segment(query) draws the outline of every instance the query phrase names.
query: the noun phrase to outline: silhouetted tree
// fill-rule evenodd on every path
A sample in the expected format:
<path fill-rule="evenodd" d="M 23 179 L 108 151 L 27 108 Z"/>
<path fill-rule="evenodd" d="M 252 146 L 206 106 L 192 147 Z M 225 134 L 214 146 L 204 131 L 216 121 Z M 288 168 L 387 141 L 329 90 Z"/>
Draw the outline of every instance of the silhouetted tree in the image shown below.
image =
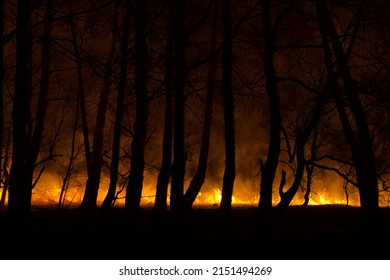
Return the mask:
<path fill-rule="evenodd" d="M 103 163 L 104 134 L 106 123 L 106 115 L 109 97 L 113 76 L 116 51 L 116 31 L 118 28 L 118 15 L 119 5 L 117 4 L 114 9 L 114 12 L 112 20 L 113 24 L 111 43 L 107 58 L 104 64 L 104 70 L 103 85 L 100 91 L 100 95 L 98 104 L 94 130 L 92 150 L 90 156 L 90 163 L 91 169 L 87 179 L 84 198 L 86 199 L 83 205 L 90 204 L 86 201 L 91 201 L 91 208 L 96 207 L 96 203 L 100 182 L 101 172 Z M 92 202 L 93 199 L 95 203 Z"/>
<path fill-rule="evenodd" d="M 15 82 L 15 89 L 12 114 L 13 126 L 13 143 L 12 162 L 10 174 L 10 184 L 8 206 L 8 210 L 10 214 L 22 214 L 30 211 L 31 199 L 31 180 L 29 183 L 27 176 L 21 174 L 26 174 L 27 170 L 26 161 L 26 155 L 28 140 L 28 124 L 30 116 L 31 80 L 31 61 L 32 49 L 31 26 L 31 5 L 30 1 L 24 1 L 20 0 L 18 4 L 16 40 L 16 50 L 17 54 Z"/>
<path fill-rule="evenodd" d="M 173 57 L 175 33 L 175 23 L 173 10 L 171 2 L 173 1 L 167 1 L 168 10 L 167 28 L 168 30 L 165 51 L 165 70 L 164 79 L 165 101 L 164 127 L 162 147 L 162 160 L 160 169 L 157 180 L 156 191 L 156 197 L 154 205 L 154 210 L 159 211 L 165 211 L 167 207 L 167 200 L 168 188 L 171 174 L 172 156 L 172 137 L 173 101 Z"/>
<path fill-rule="evenodd" d="M 205 180 L 207 168 L 211 133 L 213 110 L 215 88 L 216 86 L 216 76 L 218 68 L 218 60 L 216 56 L 213 56 L 210 61 L 208 71 L 205 106 L 204 110 L 202 136 L 197 170 L 184 196 L 184 206 L 187 210 L 191 208 Z M 218 5 L 218 1 L 214 1 L 214 7 L 211 38 L 210 44 L 210 53 L 212 54 L 216 51 L 217 31 Z"/>
<path fill-rule="evenodd" d="M 110 172 L 110 183 L 108 191 L 106 196 L 102 204 L 102 208 L 105 212 L 110 208 L 114 199 L 117 186 L 118 176 L 118 171 L 120 156 L 120 151 L 121 133 L 122 123 L 124 108 L 124 102 L 126 90 L 127 72 L 128 63 L 129 49 L 128 45 L 130 36 L 130 19 L 132 11 L 132 1 L 126 0 L 125 13 L 123 28 L 123 35 L 121 44 L 120 65 L 120 72 L 117 99 L 116 111 L 114 125 L 114 132 L 112 146 L 112 156 Z"/>
<path fill-rule="evenodd" d="M 91 152 L 89 134 L 87 115 L 85 91 L 84 80 L 83 65 L 83 61 L 80 47 L 78 42 L 76 25 L 74 21 L 74 16 L 73 5 L 72 1 L 68 1 L 69 13 L 69 25 L 71 32 L 71 38 L 75 60 L 77 68 L 77 81 L 78 89 L 77 93 L 79 97 L 79 102 L 81 117 L 83 136 L 84 145 L 85 153 L 85 158 L 87 170 L 87 174 L 88 178 L 92 178 L 92 167 Z M 80 207 L 88 211 L 94 211 L 96 207 L 97 191 L 96 189 L 92 189 L 90 184 L 87 179 L 86 187 L 83 199 Z"/>
<path fill-rule="evenodd" d="M 72 133 L 71 148 L 69 158 L 69 160 L 64 177 L 62 181 L 62 185 L 61 187 L 60 194 L 57 207 L 57 210 L 61 210 L 65 208 L 65 203 L 71 177 L 74 168 L 77 155 L 76 148 L 76 137 L 79 119 L 79 101 L 77 97 L 77 99 L 76 106 L 74 116 L 73 132 Z"/>
<path fill-rule="evenodd" d="M 31 16 L 33 5 L 28 1 L 18 1 L 17 27 L 17 57 L 15 83 L 15 89 L 12 118 L 13 122 L 13 145 L 12 162 L 10 176 L 10 188 L 8 209 L 11 214 L 17 213 L 22 214 L 28 212 L 31 206 L 31 199 L 34 173 L 41 144 L 46 116 L 47 104 L 47 97 L 49 90 L 51 38 L 52 22 L 52 1 L 47 1 L 45 9 L 43 39 L 42 43 L 40 85 L 35 120 L 35 126 L 32 128 L 31 117 L 32 79 L 32 35 Z"/>
<path fill-rule="evenodd" d="M 182 209 L 184 186 L 184 181 L 186 165 L 185 134 L 185 111 L 186 97 L 185 93 L 186 79 L 186 63 L 185 59 L 186 41 L 185 10 L 187 1 L 183 0 L 176 0 L 171 2 L 172 4 L 170 8 L 174 9 L 175 27 L 174 69 L 174 139 L 173 160 L 171 174 L 170 209 L 174 212 L 179 213 Z"/>
<path fill-rule="evenodd" d="M 147 6 L 148 1 L 144 0 L 138 0 L 136 3 L 135 18 L 135 82 L 134 86 L 136 98 L 136 114 L 133 127 L 134 129 L 134 133 L 131 146 L 131 158 L 129 179 L 126 191 L 125 207 L 129 212 L 139 210 L 141 199 L 143 186 L 145 162 L 144 153 L 147 140 L 147 130 L 149 111 L 149 101 L 147 84 L 148 80 L 148 53 L 146 41 L 146 27 L 148 15 Z"/>
<path fill-rule="evenodd" d="M 379 207 L 376 165 L 371 136 L 364 109 L 359 94 L 361 91 L 357 82 L 353 77 L 348 62 L 357 34 L 365 1 L 360 2 L 352 27 L 352 33 L 348 47 L 344 49 L 335 25 L 324 1 L 317 1 L 317 13 L 319 22 L 322 27 L 321 30 L 325 39 L 324 46 L 330 49 L 326 53 L 328 76 L 340 75 L 339 83 L 333 88 L 334 92 L 334 98 L 342 125 L 350 148 L 355 170 L 362 209 L 371 219 L 375 220 L 377 216 L 377 212 Z M 350 118 L 346 111 L 347 106 L 351 112 L 354 124 L 352 126 Z M 356 125 L 356 134 L 355 132 L 353 126 Z"/>
<path fill-rule="evenodd" d="M 224 114 L 225 136 L 225 166 L 223 179 L 221 203 L 220 208 L 221 212 L 225 214 L 229 213 L 231 209 L 231 203 L 236 172 L 235 153 L 234 102 L 232 86 L 233 57 L 232 50 L 233 39 L 232 26 L 232 13 L 230 0 L 223 0 L 223 26 L 224 30 L 222 64 L 222 90 Z"/>
<path fill-rule="evenodd" d="M 305 170 L 306 163 L 305 154 L 305 147 L 313 131 L 321 116 L 324 104 L 327 100 L 329 92 L 329 89 L 335 81 L 329 80 L 328 85 L 319 96 L 307 123 L 307 125 L 302 128 L 297 137 L 295 147 L 296 153 L 295 151 L 296 161 L 297 167 L 294 176 L 294 180 L 291 186 L 287 191 L 283 192 L 283 185 L 281 185 L 279 191 L 281 199 L 276 208 L 281 212 L 285 211 L 290 204 L 300 187 Z"/>
<path fill-rule="evenodd" d="M 272 206 L 272 192 L 275 175 L 279 160 L 281 141 L 281 129 L 282 119 L 280 111 L 280 99 L 277 86 L 277 79 L 275 69 L 276 36 L 278 25 L 283 18 L 290 12 L 292 6 L 289 6 L 279 13 L 274 21 L 271 16 L 271 0 L 262 1 L 263 13 L 263 27 L 264 35 L 263 64 L 266 86 L 266 90 L 270 115 L 269 126 L 269 133 L 268 150 L 266 162 L 261 165 L 261 172 L 260 193 L 259 208 L 265 212 L 268 212 Z"/>

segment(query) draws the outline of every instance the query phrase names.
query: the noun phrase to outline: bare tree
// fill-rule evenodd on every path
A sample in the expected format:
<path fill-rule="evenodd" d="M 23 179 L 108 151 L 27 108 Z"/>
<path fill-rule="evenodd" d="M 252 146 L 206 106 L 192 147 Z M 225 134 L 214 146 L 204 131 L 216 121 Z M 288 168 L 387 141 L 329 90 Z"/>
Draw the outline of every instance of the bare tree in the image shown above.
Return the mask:
<path fill-rule="evenodd" d="M 170 208 L 173 212 L 180 213 L 182 209 L 184 186 L 184 181 L 186 165 L 185 134 L 185 111 L 186 97 L 185 93 L 186 79 L 186 63 L 185 59 L 186 41 L 185 10 L 187 1 L 183 0 L 176 0 L 171 2 L 171 9 L 174 9 L 175 27 L 175 38 L 174 61 L 174 139 L 173 160 L 171 174 L 171 187 Z"/>
<path fill-rule="evenodd" d="M 107 211 L 111 206 L 115 197 L 116 188 L 117 188 L 118 175 L 118 171 L 120 156 L 120 151 L 121 133 L 122 123 L 124 108 L 124 102 L 126 90 L 127 73 L 129 50 L 128 46 L 130 35 L 130 19 L 132 11 L 132 3 L 130 0 L 126 0 L 125 13 L 123 29 L 123 35 L 121 44 L 120 71 L 117 99 L 116 111 L 114 125 L 114 132 L 112 146 L 112 156 L 110 172 L 110 183 L 108 191 L 106 196 L 103 202 L 102 207 L 103 211 Z"/>
<path fill-rule="evenodd" d="M 76 25 L 74 21 L 74 16 L 73 5 L 72 1 L 68 1 L 69 13 L 69 24 L 71 32 L 73 49 L 74 54 L 75 58 L 75 62 L 77 67 L 77 82 L 78 88 L 79 102 L 81 117 L 84 144 L 86 165 L 88 178 L 92 178 L 92 169 L 91 152 L 89 135 L 86 106 L 85 88 L 84 83 L 83 63 L 81 51 L 78 41 L 77 36 L 77 32 Z M 96 206 L 97 190 L 92 190 L 89 183 L 87 182 L 83 200 L 80 207 L 89 211 L 94 211 Z"/>
<path fill-rule="evenodd" d="M 265 212 L 268 212 L 272 206 L 272 192 L 275 175 L 279 160 L 281 141 L 281 131 L 282 119 L 280 111 L 280 99 L 277 84 L 277 79 L 275 69 L 276 37 L 278 26 L 283 18 L 291 11 L 294 1 L 291 2 L 283 11 L 279 13 L 275 20 L 271 18 L 271 1 L 262 1 L 263 11 L 264 48 L 263 53 L 264 69 L 266 85 L 266 90 L 270 115 L 269 126 L 269 133 L 268 150 L 266 162 L 263 165 L 261 162 L 261 172 L 260 193 L 259 208 Z"/>
<path fill-rule="evenodd" d="M 372 141 L 365 113 L 359 96 L 360 90 L 358 83 L 353 77 L 348 62 L 357 34 L 365 1 L 360 1 L 352 27 L 352 33 L 349 44 L 345 50 L 343 47 L 340 38 L 334 23 L 331 17 L 325 2 L 321 1 L 317 1 L 317 14 L 320 25 L 325 48 L 328 48 L 325 53 L 326 62 L 329 76 L 340 75 L 339 81 L 341 84 L 337 83 L 334 88 L 334 98 L 342 126 L 349 144 L 354 165 L 360 197 L 361 205 L 363 210 L 372 221 L 376 220 L 379 205 L 376 166 L 375 158 Z M 356 129 L 356 134 L 347 111 L 347 107 L 350 109 Z"/>
<path fill-rule="evenodd" d="M 210 58 L 211 59 L 209 63 L 206 96 L 203 119 L 203 125 L 200 150 L 197 170 L 184 196 L 184 206 L 187 210 L 191 208 L 205 180 L 207 168 L 211 133 L 213 112 L 214 96 L 216 84 L 216 76 L 218 68 L 218 61 L 216 56 Z M 218 1 L 214 1 L 214 7 L 211 37 L 210 44 L 210 53 L 212 54 L 216 51 L 217 31 L 218 5 Z"/>
<path fill-rule="evenodd" d="M 234 117 L 234 98 L 232 88 L 232 79 L 233 61 L 232 46 L 233 42 L 232 23 L 232 13 L 230 0 L 223 0 L 223 26 L 224 30 L 223 45 L 222 70 L 222 89 L 224 113 L 225 135 L 225 167 L 223 179 L 222 194 L 220 209 L 222 213 L 227 214 L 231 211 L 231 202 L 236 172 L 235 155 L 235 140 Z"/>
<path fill-rule="evenodd" d="M 147 84 L 148 82 L 148 53 L 146 41 L 146 27 L 148 16 L 147 7 L 148 1 L 144 0 L 139 0 L 136 2 L 135 19 L 135 83 L 136 105 L 136 114 L 134 124 L 134 133 L 131 146 L 131 161 L 129 179 L 126 191 L 125 209 L 129 212 L 137 211 L 140 207 L 143 185 L 145 162 L 144 153 L 147 140 L 147 130 L 149 111 L 149 101 Z"/>
<path fill-rule="evenodd" d="M 108 103 L 113 76 L 116 51 L 116 44 L 117 40 L 116 35 L 116 31 L 118 28 L 118 15 L 119 5 L 117 4 L 114 9 L 112 21 L 113 23 L 113 29 L 111 37 L 111 45 L 104 66 L 104 71 L 103 84 L 100 92 L 99 101 L 97 107 L 97 111 L 94 130 L 92 150 L 90 154 L 90 163 L 91 169 L 88 175 L 86 185 L 84 199 L 82 205 L 93 211 L 96 206 L 96 202 L 100 183 L 101 172 L 103 165 L 103 161 L 104 135 L 106 123 L 106 114 L 108 106 Z M 86 150 L 86 155 L 89 153 Z M 79 104 L 86 104 L 83 102 Z M 85 134 L 84 137 L 88 137 Z M 85 130 L 84 124 L 83 126 Z"/>
<path fill-rule="evenodd" d="M 154 210 L 159 211 L 165 211 L 167 207 L 167 202 L 168 188 L 171 174 L 172 156 L 172 139 L 173 99 L 173 58 L 175 31 L 175 23 L 173 15 L 174 15 L 171 1 L 167 1 L 168 5 L 167 35 L 167 38 L 165 50 L 165 73 L 164 78 L 165 100 L 164 128 L 163 137 L 162 159 L 161 166 L 157 181 L 156 190 L 156 197 L 154 205 Z"/>
<path fill-rule="evenodd" d="M 51 37 L 52 23 L 52 1 L 47 1 L 44 16 L 44 26 L 41 59 L 41 71 L 40 86 L 34 128 L 31 119 L 32 75 L 32 35 L 31 16 L 33 5 L 28 1 L 18 1 L 17 27 L 17 61 L 15 81 L 15 89 L 12 118 L 13 122 L 13 144 L 12 163 L 10 175 L 10 189 L 8 209 L 11 213 L 23 214 L 29 211 L 31 206 L 31 201 L 32 189 L 34 185 L 33 178 L 39 152 L 44 129 L 44 123 L 46 118 L 47 102 L 47 97 L 49 90 L 50 68 Z"/>

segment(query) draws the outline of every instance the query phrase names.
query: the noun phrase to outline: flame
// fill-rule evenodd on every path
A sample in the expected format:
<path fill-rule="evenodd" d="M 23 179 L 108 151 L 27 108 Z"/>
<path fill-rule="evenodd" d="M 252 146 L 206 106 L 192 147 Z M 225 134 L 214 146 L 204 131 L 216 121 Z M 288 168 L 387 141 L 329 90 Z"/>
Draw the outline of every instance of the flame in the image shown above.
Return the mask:
<path fill-rule="evenodd" d="M 320 205 L 333 204 L 342 205 L 359 206 L 359 199 L 357 191 L 349 193 L 349 199 L 347 200 L 345 194 L 339 184 L 334 183 L 333 190 L 328 188 L 324 188 L 321 182 L 317 182 L 320 189 L 313 187 L 313 191 L 310 194 L 309 205 Z M 33 189 L 32 205 L 41 205 L 54 206 L 58 204 L 60 193 L 60 181 L 52 177 L 46 177 Z M 257 206 L 259 199 L 258 189 L 256 190 L 257 184 L 251 187 L 245 182 L 238 180 L 235 186 L 232 201 L 232 206 Z M 198 195 L 193 206 L 219 206 L 222 197 L 221 186 L 208 183 L 203 186 L 202 190 Z M 81 202 L 84 194 L 85 178 L 80 177 L 73 181 L 66 193 L 64 203 L 65 207 L 77 207 Z M 151 181 L 145 181 L 145 186 L 142 193 L 141 206 L 146 207 L 153 206 L 155 198 L 155 182 Z M 109 182 L 108 178 L 103 178 L 101 186 L 98 196 L 98 205 L 100 205 L 104 200 Z M 290 205 L 302 205 L 304 202 L 303 192 L 299 191 Z M 119 207 L 124 206 L 124 191 L 116 200 L 115 205 Z M 280 198 L 274 193 L 273 205 L 277 205 Z M 388 201 L 382 198 L 380 206 L 388 206 L 382 201 Z M 168 193 L 167 202 L 169 206 L 169 194 Z M 340 190 L 338 192 L 334 191 L 336 189 Z"/>

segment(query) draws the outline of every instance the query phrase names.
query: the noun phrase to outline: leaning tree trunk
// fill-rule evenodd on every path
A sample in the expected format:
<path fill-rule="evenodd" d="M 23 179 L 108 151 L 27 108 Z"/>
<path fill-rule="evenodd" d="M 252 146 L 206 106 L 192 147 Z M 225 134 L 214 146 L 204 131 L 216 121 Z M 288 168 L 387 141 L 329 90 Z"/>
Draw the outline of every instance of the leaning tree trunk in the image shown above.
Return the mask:
<path fill-rule="evenodd" d="M 361 4 L 357 13 L 353 28 L 354 28 L 351 38 L 349 48 L 345 51 L 343 48 L 334 23 L 331 18 L 325 3 L 321 1 L 317 1 L 317 11 L 319 19 L 324 27 L 323 30 L 329 38 L 329 41 L 332 47 L 334 56 L 338 69 L 342 69 L 341 78 L 346 94 L 345 98 L 348 102 L 357 130 L 357 136 L 353 135 L 347 136 L 355 139 L 356 147 L 351 146 L 351 151 L 358 181 L 357 184 L 359 192 L 362 209 L 371 220 L 376 220 L 379 207 L 379 198 L 376 169 L 374 150 L 369 128 L 363 106 L 360 100 L 359 95 L 360 90 L 357 82 L 353 79 L 351 71 L 348 65 L 348 60 L 353 44 L 356 39 L 362 13 L 364 1 Z M 346 135 L 351 133 L 345 130 Z"/>
<path fill-rule="evenodd" d="M 275 71 L 274 62 L 276 49 L 275 42 L 275 33 L 272 26 L 270 11 L 270 1 L 262 1 L 263 9 L 264 48 L 263 53 L 265 79 L 266 81 L 266 90 L 268 98 L 270 116 L 269 125 L 269 141 L 267 158 L 265 164 L 261 166 L 260 198 L 259 203 L 259 208 L 267 212 L 272 208 L 272 191 L 280 153 L 281 137 L 281 118 L 279 104 L 279 96 L 277 86 L 277 81 Z"/>
<path fill-rule="evenodd" d="M 208 72 L 207 88 L 206 97 L 203 120 L 203 127 L 202 134 L 200 151 L 197 170 L 184 196 L 184 208 L 189 209 L 191 208 L 204 183 L 206 175 L 210 142 L 212 122 L 213 112 L 213 101 L 214 97 L 216 76 L 218 65 L 218 61 L 216 57 L 213 57 L 210 62 Z M 212 26 L 210 54 L 216 51 L 217 28 L 218 8 L 218 1 L 215 1 L 214 6 L 214 20 Z"/>
<path fill-rule="evenodd" d="M 285 192 L 283 190 L 283 185 L 281 185 L 279 191 L 281 199 L 277 206 L 278 212 L 284 212 L 290 204 L 300 187 L 303 176 L 305 169 L 306 164 L 305 153 L 305 146 L 310 136 L 318 122 L 320 118 L 322 113 L 323 107 L 328 97 L 329 92 L 329 88 L 331 81 L 329 81 L 323 92 L 322 92 L 317 101 L 316 105 L 313 109 L 312 113 L 308 122 L 307 126 L 303 128 L 297 137 L 296 150 L 296 158 L 297 165 L 293 183 L 291 187 Z"/>
<path fill-rule="evenodd" d="M 8 210 L 11 215 L 22 215 L 26 214 L 30 211 L 31 203 L 31 180 L 29 183 L 26 174 L 26 154 L 29 141 L 27 132 L 30 115 L 31 81 L 32 72 L 31 67 L 32 48 L 31 25 L 31 18 L 30 1 L 19 0 L 18 4 L 16 38 L 16 62 L 15 89 L 13 101 L 12 122 L 13 120 L 13 142 L 12 163 L 10 173 L 10 182 L 9 191 Z"/>
<path fill-rule="evenodd" d="M 85 153 L 85 157 L 87 170 L 87 179 L 85 191 L 83 199 L 80 206 L 84 210 L 93 212 L 96 209 L 97 191 L 92 189 L 89 180 L 92 176 L 92 165 L 91 154 L 88 125 L 86 107 L 86 101 L 84 85 L 83 69 L 81 51 L 77 41 L 77 33 L 76 26 L 74 22 L 73 15 L 72 1 L 69 1 L 69 24 L 71 31 L 73 49 L 77 68 L 78 93 L 79 97 L 79 103 L 81 116 L 83 135 Z"/>
<path fill-rule="evenodd" d="M 230 0 L 223 0 L 223 21 L 224 31 L 223 46 L 222 69 L 222 89 L 224 113 L 225 135 L 225 166 L 223 180 L 220 210 L 222 214 L 228 214 L 231 209 L 231 204 L 236 171 L 235 160 L 235 140 L 234 117 L 234 98 L 232 88 L 232 68 L 233 64 L 232 47 L 233 36 L 232 31 L 232 13 Z"/>
<path fill-rule="evenodd" d="M 41 56 L 41 66 L 40 89 L 39 91 L 34 130 L 31 138 L 31 142 L 28 148 L 26 164 L 27 166 L 27 176 L 29 177 L 28 181 L 31 182 L 33 181 L 34 170 L 40 150 L 44 129 L 47 112 L 50 77 L 51 69 L 50 70 L 51 42 L 52 20 L 53 15 L 52 12 L 52 0 L 47 0 L 44 18 L 44 26 Z"/>
<path fill-rule="evenodd" d="M 116 38 L 115 31 L 118 30 L 118 19 L 117 21 L 119 5 L 116 5 L 113 21 L 113 28 L 111 45 L 107 59 L 105 63 L 105 70 L 103 86 L 101 90 L 97 110 L 93 139 L 93 143 L 91 155 L 91 174 L 87 181 L 86 192 L 89 188 L 93 194 L 95 200 L 97 200 L 98 193 L 100 184 L 101 172 L 103 164 L 104 133 L 106 121 L 106 114 L 108 106 L 108 102 L 112 80 L 114 62 L 116 51 Z"/>
<path fill-rule="evenodd" d="M 148 15 L 147 12 L 147 5 L 148 1 L 144 0 L 138 0 L 136 4 L 135 21 L 135 83 L 136 105 L 136 115 L 134 125 L 134 134 L 131 146 L 131 160 L 129 180 L 126 191 L 125 208 L 127 212 L 137 211 L 140 207 L 144 176 L 144 167 L 145 165 L 144 152 L 147 139 L 147 128 L 149 109 L 148 90 L 147 86 L 148 66 L 148 54 L 146 40 L 146 24 Z"/>
<path fill-rule="evenodd" d="M 109 210 L 114 200 L 117 186 L 118 176 L 118 171 L 120 155 L 121 129 L 123 116 L 124 106 L 124 101 L 126 89 L 127 69 L 128 51 L 128 44 L 130 36 L 130 18 L 132 5 L 130 0 L 127 0 L 126 3 L 122 43 L 121 47 L 120 70 L 119 84 L 118 88 L 117 101 L 116 112 L 114 126 L 114 131 L 112 147 L 112 156 L 110 172 L 110 183 L 108 191 L 106 196 L 102 204 L 102 210 L 106 212 Z"/>
<path fill-rule="evenodd" d="M 174 143 L 173 158 L 171 180 L 170 209 L 175 213 L 180 213 L 182 208 L 183 195 L 184 189 L 184 182 L 186 163 L 185 136 L 185 107 L 186 99 L 185 92 L 186 72 L 185 55 L 186 41 L 185 18 L 185 0 L 176 0 L 170 8 L 174 9 L 175 13 L 174 17 L 176 22 L 175 37 L 174 64 Z"/>
<path fill-rule="evenodd" d="M 158 212 L 166 211 L 167 205 L 167 201 L 168 187 L 171 175 L 172 153 L 172 115 L 173 111 L 172 104 L 173 78 L 173 49 L 175 26 L 173 15 L 173 11 L 170 7 L 169 11 L 168 26 L 168 36 L 166 44 L 165 65 L 165 75 L 164 79 L 165 95 L 165 104 L 164 127 L 162 149 L 162 162 L 157 181 L 156 190 L 156 197 L 153 209 Z"/>

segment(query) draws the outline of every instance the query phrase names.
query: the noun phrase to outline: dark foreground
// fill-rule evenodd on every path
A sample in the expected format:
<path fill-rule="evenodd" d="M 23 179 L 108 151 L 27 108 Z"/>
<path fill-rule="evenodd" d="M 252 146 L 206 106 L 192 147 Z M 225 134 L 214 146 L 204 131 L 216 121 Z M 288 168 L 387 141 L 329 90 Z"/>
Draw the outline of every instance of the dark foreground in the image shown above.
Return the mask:
<path fill-rule="evenodd" d="M 99 214 L 93 218 L 74 210 L 67 211 L 61 215 L 52 210 L 44 209 L 33 211 L 26 224 L 18 232 L 10 229 L 6 213 L 0 213 L 0 259 L 7 259 L 386 259 L 390 258 L 390 208 L 381 208 L 379 225 L 374 229 L 362 221 L 359 208 L 348 208 L 340 206 L 310 206 L 306 208 L 298 207 L 290 207 L 287 213 L 269 226 L 260 220 L 256 208 L 235 208 L 230 219 L 221 219 L 218 209 L 195 209 L 179 221 L 169 214 L 156 215 L 149 209 L 144 209 L 139 213 L 139 218 L 132 221 L 124 217 L 121 209 L 116 209 L 108 217 L 102 218 Z"/>

